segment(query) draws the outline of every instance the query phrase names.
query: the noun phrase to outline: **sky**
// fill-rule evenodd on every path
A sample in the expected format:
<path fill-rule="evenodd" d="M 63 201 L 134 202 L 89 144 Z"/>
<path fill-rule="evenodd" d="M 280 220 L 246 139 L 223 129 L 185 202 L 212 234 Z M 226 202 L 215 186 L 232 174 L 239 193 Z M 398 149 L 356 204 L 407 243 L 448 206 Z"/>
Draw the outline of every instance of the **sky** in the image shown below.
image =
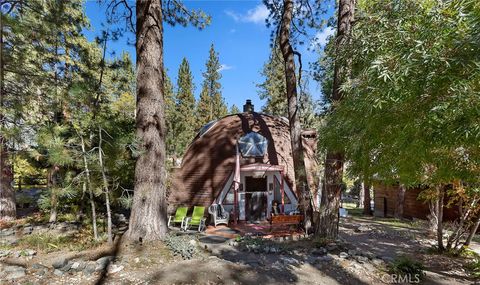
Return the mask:
<path fill-rule="evenodd" d="M 189 61 L 195 84 L 195 95 L 198 100 L 201 89 L 202 76 L 208 56 L 210 45 L 214 44 L 215 49 L 219 54 L 222 78 L 220 81 L 222 86 L 222 94 L 229 108 L 234 104 L 241 109 L 246 99 L 251 99 L 255 106 L 255 110 L 260 110 L 266 101 L 259 98 L 257 85 L 264 80 L 260 73 L 264 64 L 268 59 L 270 51 L 270 31 L 265 24 L 265 20 L 268 15 L 268 11 L 261 1 L 251 0 L 244 1 L 220 0 L 202 1 L 183 1 L 188 8 L 201 9 L 212 17 L 211 25 L 200 31 L 196 28 L 164 25 L 164 64 L 172 81 L 176 82 L 178 68 L 184 56 Z M 86 13 L 90 20 L 91 28 L 85 31 L 86 36 L 91 40 L 98 36 L 106 23 L 105 8 L 96 1 L 86 1 Z M 133 42 L 134 34 L 128 34 L 114 42 L 110 42 L 107 51 L 110 56 L 119 55 L 124 51 L 129 52 L 135 62 L 135 47 L 128 42 Z M 297 48 L 302 54 L 303 70 L 310 68 L 308 62 L 315 62 L 318 58 L 318 53 L 308 50 L 311 42 Z M 328 36 L 333 34 L 334 30 L 326 27 L 323 31 L 313 31 L 314 41 L 322 47 Z M 309 89 L 315 101 L 320 99 L 321 93 L 316 82 L 310 82 Z M 329 9 L 331 14 L 333 9 Z"/>

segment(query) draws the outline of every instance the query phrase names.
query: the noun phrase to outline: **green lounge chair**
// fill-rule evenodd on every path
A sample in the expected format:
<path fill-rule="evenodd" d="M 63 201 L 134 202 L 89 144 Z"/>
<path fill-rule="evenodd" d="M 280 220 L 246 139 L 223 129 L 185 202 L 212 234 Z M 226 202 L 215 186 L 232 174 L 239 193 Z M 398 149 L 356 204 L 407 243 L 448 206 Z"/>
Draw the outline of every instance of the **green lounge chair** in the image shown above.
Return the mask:
<path fill-rule="evenodd" d="M 205 207 L 197 206 L 195 206 L 191 217 L 186 218 L 185 226 L 184 229 L 185 231 L 189 229 L 189 227 L 194 226 L 198 226 L 198 230 L 199 232 L 205 229 L 205 224 L 206 218 L 204 218 Z"/>
<path fill-rule="evenodd" d="M 172 225 L 176 223 L 181 223 L 181 229 L 183 229 L 185 224 L 188 207 L 178 207 L 176 211 L 175 216 L 169 216 L 168 222 L 168 226 L 169 228 L 172 223 Z"/>

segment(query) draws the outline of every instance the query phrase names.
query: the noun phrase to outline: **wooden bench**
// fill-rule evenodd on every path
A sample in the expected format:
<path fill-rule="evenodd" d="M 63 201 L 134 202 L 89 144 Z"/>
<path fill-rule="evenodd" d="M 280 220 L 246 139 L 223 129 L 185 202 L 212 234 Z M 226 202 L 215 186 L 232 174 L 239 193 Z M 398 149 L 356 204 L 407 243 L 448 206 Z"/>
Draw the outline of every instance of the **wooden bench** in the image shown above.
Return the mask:
<path fill-rule="evenodd" d="M 303 215 L 272 215 L 270 221 L 270 230 L 272 230 L 273 226 L 295 226 L 298 228 L 303 221 Z"/>

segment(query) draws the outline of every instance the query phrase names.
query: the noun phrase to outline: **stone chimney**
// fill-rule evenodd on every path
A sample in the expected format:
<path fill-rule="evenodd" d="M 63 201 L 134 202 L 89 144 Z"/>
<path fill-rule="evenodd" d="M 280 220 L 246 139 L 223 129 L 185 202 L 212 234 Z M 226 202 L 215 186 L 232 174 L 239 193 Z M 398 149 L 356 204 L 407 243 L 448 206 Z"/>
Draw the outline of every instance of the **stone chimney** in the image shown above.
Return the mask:
<path fill-rule="evenodd" d="M 254 112 L 254 105 L 252 104 L 250 99 L 248 99 L 247 98 L 245 106 L 244 104 L 243 107 L 243 112 Z"/>

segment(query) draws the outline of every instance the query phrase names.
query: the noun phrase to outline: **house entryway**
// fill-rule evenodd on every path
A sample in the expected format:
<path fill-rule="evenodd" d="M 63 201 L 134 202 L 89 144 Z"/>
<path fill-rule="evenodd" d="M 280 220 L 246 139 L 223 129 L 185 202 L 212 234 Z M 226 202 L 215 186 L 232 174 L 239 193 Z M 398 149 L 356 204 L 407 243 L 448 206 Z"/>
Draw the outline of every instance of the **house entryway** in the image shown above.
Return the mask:
<path fill-rule="evenodd" d="M 246 216 L 248 221 L 252 222 L 256 222 L 267 219 L 267 207 L 268 203 L 267 188 L 267 177 L 263 177 L 257 178 L 249 176 L 245 176 L 245 188 Z"/>

